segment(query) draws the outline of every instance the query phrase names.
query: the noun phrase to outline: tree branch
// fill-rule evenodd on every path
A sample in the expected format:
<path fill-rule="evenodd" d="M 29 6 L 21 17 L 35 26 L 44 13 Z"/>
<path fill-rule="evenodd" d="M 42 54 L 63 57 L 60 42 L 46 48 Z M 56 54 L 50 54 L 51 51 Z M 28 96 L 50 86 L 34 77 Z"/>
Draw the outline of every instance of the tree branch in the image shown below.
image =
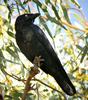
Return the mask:
<path fill-rule="evenodd" d="M 30 82 L 35 75 L 38 74 L 39 71 L 38 68 L 34 67 L 32 67 L 30 73 L 30 74 L 27 79 L 25 85 L 24 94 L 23 92 L 22 100 L 26 100 L 27 93 L 34 88 L 32 87 L 31 86 Z"/>

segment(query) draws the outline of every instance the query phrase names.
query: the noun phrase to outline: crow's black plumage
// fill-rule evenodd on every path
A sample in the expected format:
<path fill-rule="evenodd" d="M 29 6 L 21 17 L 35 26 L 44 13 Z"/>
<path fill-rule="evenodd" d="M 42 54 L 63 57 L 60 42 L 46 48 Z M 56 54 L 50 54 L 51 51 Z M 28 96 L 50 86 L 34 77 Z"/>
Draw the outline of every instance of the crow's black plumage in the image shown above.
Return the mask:
<path fill-rule="evenodd" d="M 22 53 L 23 53 L 32 63 L 34 59 L 37 55 L 37 57 L 41 56 L 44 60 L 42 63 L 40 68 L 46 73 L 49 74 L 54 77 L 54 78 L 60 86 L 65 93 L 69 95 L 74 95 L 76 92 L 75 88 L 68 77 L 60 61 L 51 45 L 48 40 L 44 33 L 37 25 L 33 24 L 33 23 L 35 19 L 35 18 L 39 16 L 39 13 L 35 13 L 37 14 L 24 14 L 17 17 L 15 25 L 16 35 L 16 41 Z"/>

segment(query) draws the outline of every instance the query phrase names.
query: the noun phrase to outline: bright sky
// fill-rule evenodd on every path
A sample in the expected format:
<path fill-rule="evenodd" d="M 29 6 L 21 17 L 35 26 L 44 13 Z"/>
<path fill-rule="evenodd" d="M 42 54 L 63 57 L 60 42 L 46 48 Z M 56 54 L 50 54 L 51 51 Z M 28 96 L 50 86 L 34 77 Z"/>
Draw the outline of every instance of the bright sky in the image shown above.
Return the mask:
<path fill-rule="evenodd" d="M 79 3 L 85 16 L 86 16 L 87 21 L 88 19 L 87 20 L 88 17 L 88 0 L 78 0 Z"/>

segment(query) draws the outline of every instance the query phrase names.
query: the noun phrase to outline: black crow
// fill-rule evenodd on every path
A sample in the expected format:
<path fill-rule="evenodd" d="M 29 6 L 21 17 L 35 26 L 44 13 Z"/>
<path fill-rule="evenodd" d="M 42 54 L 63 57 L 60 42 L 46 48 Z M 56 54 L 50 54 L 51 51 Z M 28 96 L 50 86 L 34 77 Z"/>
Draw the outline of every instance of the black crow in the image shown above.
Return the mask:
<path fill-rule="evenodd" d="M 19 47 L 21 51 L 27 58 L 28 59 L 33 63 L 35 57 L 37 57 L 41 56 L 42 60 L 43 59 L 45 60 L 40 62 L 41 66 L 40 68 L 46 73 L 51 75 L 56 81 L 60 86 L 65 93 L 71 96 L 75 94 L 76 92 L 75 88 L 71 82 L 64 69 L 58 57 L 50 43 L 43 31 L 36 25 L 34 23 L 35 18 L 39 16 L 40 14 L 38 13 L 34 13 L 36 14 L 24 14 L 17 17 L 15 24 L 16 36 L 16 40 L 17 44 Z"/>

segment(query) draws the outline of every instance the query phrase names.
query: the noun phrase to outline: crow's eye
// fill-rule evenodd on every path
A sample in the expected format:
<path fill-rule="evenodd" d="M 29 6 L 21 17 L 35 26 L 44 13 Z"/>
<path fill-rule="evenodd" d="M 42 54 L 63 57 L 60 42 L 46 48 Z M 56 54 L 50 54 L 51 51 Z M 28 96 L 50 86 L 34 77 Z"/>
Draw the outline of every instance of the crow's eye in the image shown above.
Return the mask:
<path fill-rule="evenodd" d="M 25 15 L 26 19 L 28 16 L 29 15 Z"/>

